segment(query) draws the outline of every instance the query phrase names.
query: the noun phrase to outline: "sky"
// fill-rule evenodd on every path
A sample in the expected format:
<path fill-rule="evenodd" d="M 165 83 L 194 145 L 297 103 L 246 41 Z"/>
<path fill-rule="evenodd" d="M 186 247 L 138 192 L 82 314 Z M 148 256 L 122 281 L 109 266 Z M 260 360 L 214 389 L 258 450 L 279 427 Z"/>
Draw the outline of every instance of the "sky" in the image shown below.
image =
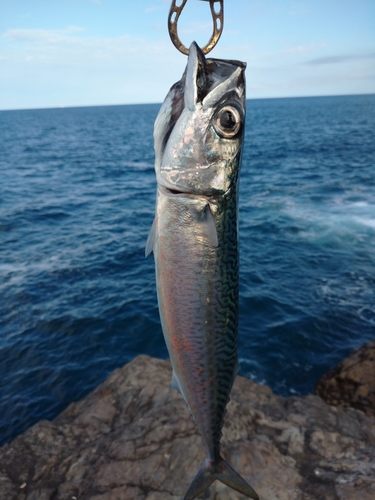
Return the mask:
<path fill-rule="evenodd" d="M 180 79 L 186 63 L 186 56 L 178 52 L 169 39 L 167 22 L 170 0 L 0 0 L 0 110 L 161 102 L 172 84 Z M 222 37 L 210 56 L 218 58 L 247 61 L 247 95 L 248 99 L 284 97 L 375 93 L 375 0 L 224 0 L 224 29 Z M 194 40 L 204 46 L 211 36 L 212 24 L 208 3 L 195 0 L 188 0 L 180 18 L 179 36 L 187 47 Z"/>

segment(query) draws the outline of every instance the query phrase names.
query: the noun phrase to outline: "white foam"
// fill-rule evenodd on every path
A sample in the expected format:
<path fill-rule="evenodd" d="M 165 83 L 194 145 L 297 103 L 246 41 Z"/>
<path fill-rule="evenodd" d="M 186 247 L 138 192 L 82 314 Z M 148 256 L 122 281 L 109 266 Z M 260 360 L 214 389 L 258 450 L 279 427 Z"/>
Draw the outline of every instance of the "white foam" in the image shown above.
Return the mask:
<path fill-rule="evenodd" d="M 60 260 L 57 256 L 52 256 L 40 262 L 22 263 L 6 263 L 0 264 L 0 276 L 2 280 L 7 279 L 7 285 L 15 284 L 21 282 L 25 278 L 30 275 L 37 274 L 44 272 L 50 272 L 63 267 L 66 268 L 66 262 L 62 267 Z"/>
<path fill-rule="evenodd" d="M 300 229 L 298 236 L 303 238 L 328 242 L 333 240 L 337 243 L 346 243 L 355 242 L 364 238 L 375 238 L 375 204 L 369 202 L 364 200 L 353 203 L 345 203 L 345 200 L 340 199 L 340 203 L 325 203 L 318 204 L 308 203 L 305 205 L 298 204 L 288 200 L 281 209 L 281 213 L 283 213 L 289 218 L 293 220 Z"/>
<path fill-rule="evenodd" d="M 366 218 L 356 217 L 355 219 L 359 225 L 360 224 L 373 228 L 375 231 L 375 217 L 371 218 Z"/>

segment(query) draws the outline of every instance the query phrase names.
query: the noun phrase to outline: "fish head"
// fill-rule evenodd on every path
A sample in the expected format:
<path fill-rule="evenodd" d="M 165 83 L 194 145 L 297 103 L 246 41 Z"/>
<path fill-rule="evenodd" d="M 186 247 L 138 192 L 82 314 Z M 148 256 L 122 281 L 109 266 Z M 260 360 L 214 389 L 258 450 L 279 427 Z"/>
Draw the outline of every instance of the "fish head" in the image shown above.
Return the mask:
<path fill-rule="evenodd" d="M 224 194 L 237 182 L 242 151 L 245 115 L 245 73 L 246 63 L 216 59 L 207 59 L 194 41 L 190 48 L 187 66 L 181 80 L 171 88 L 159 112 L 154 129 L 155 153 L 155 167 L 158 184 L 174 192 L 186 193 L 210 196 Z"/>

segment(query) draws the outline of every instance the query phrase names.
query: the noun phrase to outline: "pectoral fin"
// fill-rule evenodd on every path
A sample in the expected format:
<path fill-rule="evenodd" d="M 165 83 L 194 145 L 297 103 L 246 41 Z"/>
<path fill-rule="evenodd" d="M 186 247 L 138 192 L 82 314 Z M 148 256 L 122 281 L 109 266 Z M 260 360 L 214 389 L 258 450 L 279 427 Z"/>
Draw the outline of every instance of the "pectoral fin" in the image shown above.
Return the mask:
<path fill-rule="evenodd" d="M 148 236 L 145 249 L 145 257 L 147 257 L 150 253 L 154 251 L 156 238 L 157 224 L 157 217 L 155 217 Z"/>
<path fill-rule="evenodd" d="M 203 224 L 208 244 L 213 247 L 217 247 L 218 245 L 218 239 L 216 226 L 214 218 L 209 205 L 207 205 L 204 211 L 204 215 L 203 219 L 201 223 Z"/>
<path fill-rule="evenodd" d="M 181 388 L 177 377 L 174 371 L 173 370 L 172 376 L 171 387 L 175 389 L 182 394 Z"/>
<path fill-rule="evenodd" d="M 186 398 L 182 389 L 180 383 L 176 374 L 174 370 L 173 371 L 172 376 L 171 387 L 175 389 L 182 395 L 189 410 L 191 413 L 191 411 Z"/>

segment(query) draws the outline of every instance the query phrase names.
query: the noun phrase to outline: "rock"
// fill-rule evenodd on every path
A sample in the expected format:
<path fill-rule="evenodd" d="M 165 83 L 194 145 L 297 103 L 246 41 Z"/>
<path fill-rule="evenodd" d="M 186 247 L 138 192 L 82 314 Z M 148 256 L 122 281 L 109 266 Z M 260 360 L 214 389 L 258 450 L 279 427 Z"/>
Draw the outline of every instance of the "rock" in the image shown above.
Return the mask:
<path fill-rule="evenodd" d="M 0 500 L 180 500 L 205 457 L 199 437 L 181 395 L 170 387 L 171 369 L 169 362 L 141 356 L 114 373 L 86 398 L 71 405 L 52 422 L 43 420 L 0 449 Z M 234 385 L 223 431 L 223 455 L 236 470 L 248 480 L 263 500 L 369 500 L 375 498 L 375 420 L 354 409 L 329 407 L 319 396 L 283 398 L 274 394 L 270 388 L 238 376 Z M 216 481 L 210 489 L 211 498 L 218 500 L 238 500 L 243 497 Z"/>
<path fill-rule="evenodd" d="M 316 386 L 315 393 L 325 400 L 328 404 L 341 407 L 350 407 L 358 409 L 370 416 L 375 416 L 375 342 L 371 342 L 353 353 L 341 362 L 321 379 Z"/>

